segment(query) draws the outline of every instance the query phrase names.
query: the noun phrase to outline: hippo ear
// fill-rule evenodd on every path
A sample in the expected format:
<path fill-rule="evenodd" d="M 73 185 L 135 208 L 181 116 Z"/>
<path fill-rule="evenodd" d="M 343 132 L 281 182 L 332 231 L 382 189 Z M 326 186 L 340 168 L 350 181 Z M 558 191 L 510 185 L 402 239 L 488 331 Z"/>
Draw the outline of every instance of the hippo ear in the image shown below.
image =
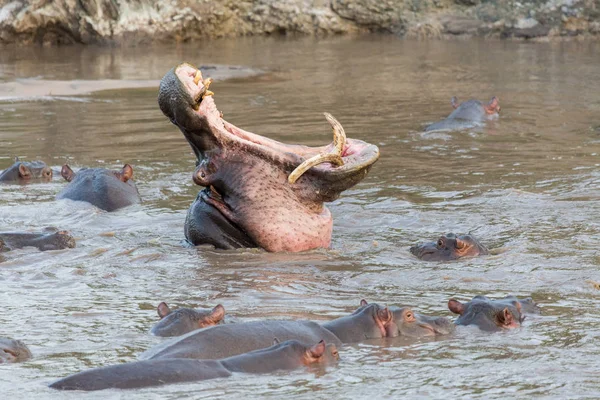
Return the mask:
<path fill-rule="evenodd" d="M 207 317 L 207 319 L 211 320 L 214 324 L 217 324 L 223 320 L 225 315 L 225 311 L 224 307 L 220 304 L 219 304 L 213 308 L 210 313 Z"/>
<path fill-rule="evenodd" d="M 61 175 L 67 182 L 71 182 L 74 176 L 74 173 L 72 169 L 67 165 L 69 164 L 66 164 L 62 166 L 61 171 Z"/>
<path fill-rule="evenodd" d="M 466 247 L 466 242 L 458 238 L 456 238 L 455 241 L 455 245 L 456 249 L 462 249 Z"/>
<path fill-rule="evenodd" d="M 368 303 L 365 299 L 361 299 L 360 303 L 360 307 L 364 307 L 368 305 Z"/>
<path fill-rule="evenodd" d="M 451 99 L 451 104 L 454 109 L 458 108 L 459 105 L 458 100 L 456 96 L 453 96 Z"/>
<path fill-rule="evenodd" d="M 384 323 L 387 323 L 391 321 L 393 317 L 393 313 L 390 312 L 387 306 L 383 309 L 379 309 L 377 312 L 377 315 L 380 320 Z"/>
<path fill-rule="evenodd" d="M 125 164 L 122 169 L 121 173 L 120 174 L 120 179 L 124 182 L 126 182 L 133 177 L 133 169 L 130 164 Z"/>
<path fill-rule="evenodd" d="M 490 114 L 499 113 L 500 111 L 499 99 L 495 96 L 494 96 L 487 105 L 483 106 L 488 114 Z"/>
<path fill-rule="evenodd" d="M 514 325 L 515 321 L 513 315 L 508 308 L 509 307 L 505 307 L 501 312 L 497 314 L 497 322 L 499 326 L 504 327 L 508 327 L 512 325 Z"/>
<path fill-rule="evenodd" d="M 463 304 L 459 301 L 454 299 L 450 299 L 448 303 L 448 307 L 450 311 L 456 314 L 462 315 L 464 313 L 465 309 L 464 304 Z"/>
<path fill-rule="evenodd" d="M 313 346 L 308 350 L 309 355 L 313 358 L 317 359 L 323 356 L 324 353 L 326 348 L 325 340 L 321 340 L 320 342 Z"/>
<path fill-rule="evenodd" d="M 162 302 L 158 305 L 157 310 L 157 312 L 159 316 L 161 319 L 165 317 L 171 313 L 171 311 L 167 304 L 168 303 Z"/>
<path fill-rule="evenodd" d="M 16 155 L 14 161 L 15 163 L 20 161 L 19 157 L 17 156 Z"/>
<path fill-rule="evenodd" d="M 274 337 L 273 340 L 273 345 L 276 345 L 281 343 L 281 341 L 276 337 Z"/>
<path fill-rule="evenodd" d="M 31 176 L 31 172 L 29 168 L 22 163 L 20 163 L 18 168 L 19 172 L 19 176 L 23 178 L 27 178 Z"/>

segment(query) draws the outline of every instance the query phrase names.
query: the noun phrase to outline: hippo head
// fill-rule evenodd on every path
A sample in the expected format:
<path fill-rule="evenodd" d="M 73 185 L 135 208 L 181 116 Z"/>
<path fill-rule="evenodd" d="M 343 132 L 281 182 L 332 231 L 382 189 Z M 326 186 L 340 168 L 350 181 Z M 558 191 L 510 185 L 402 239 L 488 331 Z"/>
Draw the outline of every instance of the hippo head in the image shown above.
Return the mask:
<path fill-rule="evenodd" d="M 273 345 L 269 348 L 255 351 L 254 353 L 267 352 L 288 352 L 300 357 L 300 362 L 306 366 L 318 364 L 325 364 L 325 365 L 337 362 L 339 359 L 339 355 L 337 347 L 333 344 L 326 344 L 324 340 L 323 340 L 312 346 L 303 344 L 296 340 L 288 340 L 284 342 L 280 342 L 279 338 L 274 338 Z M 286 367 L 290 368 L 294 367 L 293 362 L 294 357 L 281 357 L 281 354 L 276 362 L 292 363 Z"/>
<path fill-rule="evenodd" d="M 285 144 L 241 129 L 224 120 L 215 103 L 212 92 L 208 88 L 212 80 L 203 78 L 199 70 L 189 64 L 181 64 L 167 73 L 161 81 L 158 100 L 162 112 L 181 130 L 197 157 L 197 168 L 193 175 L 194 183 L 205 187 L 196 201 L 198 209 L 190 210 L 186 224 L 186 238 L 193 244 L 210 243 L 220 248 L 243 247 L 260 247 L 268 251 L 297 251 L 329 247 L 333 223 L 331 214 L 324 204 L 338 198 L 340 193 L 361 181 L 379 156 L 379 148 L 359 140 L 346 139 L 342 126 L 330 115 L 325 114 L 334 131 L 334 142 L 328 146 L 318 147 Z M 235 246 L 219 236 L 227 230 L 227 238 L 235 237 Z M 213 230 L 207 232 L 210 223 Z"/>
<path fill-rule="evenodd" d="M 8 363 L 24 361 L 30 358 L 32 355 L 30 351 L 24 343 L 19 340 L 17 340 L 6 338 L 0 338 L 0 363 Z"/>
<path fill-rule="evenodd" d="M 495 95 L 486 105 L 477 100 L 469 100 L 459 104 L 457 97 L 452 97 L 451 102 L 452 105 L 455 110 L 450 116 L 451 118 L 455 113 L 454 117 L 459 118 L 477 121 L 483 118 L 493 118 L 499 115 L 501 108 L 499 104 L 499 100 Z"/>
<path fill-rule="evenodd" d="M 485 331 L 497 331 L 505 329 L 510 329 L 519 327 L 525 318 L 523 315 L 523 307 L 520 300 L 513 296 L 507 296 L 506 298 L 498 300 L 491 300 L 484 296 L 476 296 L 471 301 L 464 303 L 454 299 L 449 299 L 448 306 L 451 312 L 460 315 L 455 322 L 458 325 L 475 325 Z M 532 302 L 528 306 L 534 306 Z"/>
<path fill-rule="evenodd" d="M 14 181 L 27 182 L 31 180 L 39 180 L 50 181 L 53 176 L 53 170 L 41 161 L 34 161 L 30 162 L 20 161 L 18 157 L 17 157 L 14 164 L 6 170 L 0 175 L 0 181 Z"/>
<path fill-rule="evenodd" d="M 368 316 L 370 321 L 371 319 L 377 328 L 381 336 L 373 335 L 370 337 L 366 335 L 366 338 L 391 337 L 395 337 L 398 336 L 398 327 L 395 320 L 393 312 L 388 308 L 375 303 L 369 304 L 366 300 L 362 299 L 360 303 L 360 307 L 350 316 Z"/>
<path fill-rule="evenodd" d="M 105 174 L 103 175 L 113 176 L 122 182 L 127 183 L 133 176 L 133 169 L 130 164 L 125 164 L 120 171 L 114 171 L 105 169 L 97 168 L 83 168 L 76 173 L 68 166 L 70 165 L 64 164 L 61 170 L 61 175 L 67 182 L 71 182 L 77 179 L 84 179 L 88 177 L 99 174 Z"/>
<path fill-rule="evenodd" d="M 398 307 L 390 307 L 390 309 L 393 313 L 395 322 L 398 328 L 400 336 L 415 337 L 421 337 L 451 334 L 455 330 L 455 326 L 448 318 L 442 317 L 431 317 L 415 313 L 411 308 L 407 307 L 400 308 Z"/>
<path fill-rule="evenodd" d="M 445 261 L 458 259 L 464 257 L 483 255 L 489 254 L 489 250 L 471 235 L 456 235 L 453 233 L 449 233 L 437 239 L 437 242 L 430 242 L 417 245 L 410 248 L 410 252 L 421 260 L 428 261 Z"/>
<path fill-rule="evenodd" d="M 161 302 L 156 309 L 161 320 L 152 328 L 151 333 L 157 336 L 167 337 L 174 336 L 179 336 L 197 329 L 219 324 L 224 319 L 225 313 L 225 309 L 220 303 L 211 310 L 196 310 L 188 308 L 182 308 L 172 311 L 165 302 Z"/>

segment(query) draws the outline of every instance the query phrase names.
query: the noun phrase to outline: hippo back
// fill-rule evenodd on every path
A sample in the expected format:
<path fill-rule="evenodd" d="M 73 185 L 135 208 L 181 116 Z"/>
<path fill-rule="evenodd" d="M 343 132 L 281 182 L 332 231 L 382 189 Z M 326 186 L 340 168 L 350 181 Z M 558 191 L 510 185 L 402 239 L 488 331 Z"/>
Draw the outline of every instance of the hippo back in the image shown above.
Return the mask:
<path fill-rule="evenodd" d="M 281 341 L 296 340 L 305 344 L 313 344 L 323 340 L 327 343 L 341 345 L 340 340 L 331 332 L 315 322 L 309 321 L 286 321 L 271 320 L 267 321 L 255 321 L 244 323 L 218 325 L 191 332 L 186 335 L 169 340 L 141 354 L 140 359 L 175 358 L 220 359 L 268 347 L 272 345 L 275 337 Z"/>

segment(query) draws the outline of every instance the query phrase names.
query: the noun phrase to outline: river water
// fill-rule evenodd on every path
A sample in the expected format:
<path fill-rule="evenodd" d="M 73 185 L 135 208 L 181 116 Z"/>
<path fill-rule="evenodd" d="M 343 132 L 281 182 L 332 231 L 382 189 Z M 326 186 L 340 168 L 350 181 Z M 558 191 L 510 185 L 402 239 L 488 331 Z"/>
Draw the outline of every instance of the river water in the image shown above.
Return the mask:
<path fill-rule="evenodd" d="M 493 335 L 462 326 L 454 336 L 437 340 L 392 340 L 342 347 L 340 364 L 324 371 L 304 370 L 260 376 L 248 376 L 125 392 L 113 391 L 94 393 L 88 398 L 216 398 L 220 396 L 279 398 L 496 398 L 518 397 L 570 398 L 600 398 L 600 293 L 592 283 L 600 280 L 600 67 L 600 44 L 587 42 L 553 43 L 523 43 L 506 41 L 407 41 L 386 35 L 357 38 L 303 39 L 249 38 L 170 47 L 136 48 L 3 48 L 0 58 L 0 170 L 12 164 L 12 157 L 44 160 L 56 170 L 62 165 L 116 167 L 131 163 L 143 203 L 110 214 L 85 204 L 53 199 L 65 184 L 57 173 L 51 183 L 0 186 L 0 230 L 34 230 L 49 226 L 70 230 L 77 239 L 77 249 L 42 253 L 29 248 L 3 254 L 0 266 L 0 335 L 25 340 L 35 357 L 22 364 L 0 365 L 0 393 L 9 398 L 57 398 L 46 385 L 57 378 L 86 369 L 135 360 L 138 354 L 163 340 L 147 333 L 158 318 L 154 307 L 163 300 L 174 306 L 211 307 L 221 302 L 234 320 L 281 318 L 325 320 L 350 313 L 362 299 L 392 305 L 410 305 L 423 314 L 451 316 L 446 303 L 452 296 L 464 301 L 481 294 L 497 298 L 508 294 L 530 296 L 541 305 L 542 315 L 528 317 L 519 329 Z M 195 160 L 182 134 L 163 117 L 156 103 L 157 87 L 139 88 L 131 80 L 159 80 L 169 68 L 185 60 L 198 64 L 237 64 L 265 70 L 265 75 L 214 83 L 215 101 L 227 120 L 243 128 L 282 141 L 316 145 L 328 144 L 332 134 L 321 112 L 328 111 L 339 119 L 349 136 L 379 145 L 381 157 L 365 180 L 329 206 L 335 219 L 332 249 L 295 254 L 270 254 L 257 250 L 223 251 L 182 247 L 184 215 L 199 189 L 191 180 Z M 434 239 L 443 232 L 470 232 L 494 250 L 494 255 L 448 263 L 422 263 L 407 251 L 416 242 Z M 484 128 L 451 133 L 422 133 L 424 126 L 449 114 L 451 95 L 460 99 L 500 97 L 501 118 Z M 75 90 L 82 80 L 111 80 L 110 90 L 88 93 Z M 61 397 L 79 399 L 79 393 L 63 393 Z"/>

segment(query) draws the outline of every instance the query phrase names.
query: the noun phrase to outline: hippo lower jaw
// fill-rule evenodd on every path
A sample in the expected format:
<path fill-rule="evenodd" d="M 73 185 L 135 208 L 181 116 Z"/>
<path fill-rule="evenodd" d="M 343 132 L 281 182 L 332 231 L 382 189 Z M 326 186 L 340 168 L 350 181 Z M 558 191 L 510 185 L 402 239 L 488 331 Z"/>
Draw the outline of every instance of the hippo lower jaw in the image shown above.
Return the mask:
<path fill-rule="evenodd" d="M 159 103 L 162 111 L 182 131 L 198 159 L 194 182 L 207 188 L 192 207 L 186 223 L 186 238 L 194 244 L 210 243 L 221 248 L 246 247 L 249 242 L 268 251 L 299 251 L 330 246 L 333 223 L 331 213 L 322 203 L 335 200 L 344 191 L 362 180 L 379 156 L 378 147 L 359 140 L 346 139 L 340 124 L 332 116 L 326 116 L 334 130 L 334 143 L 327 146 L 315 147 L 285 144 L 241 129 L 223 119 L 208 88 L 212 80 L 204 79 L 196 68 L 188 64 L 182 64 L 166 74 L 160 84 Z M 222 223 L 228 232 L 226 241 L 206 239 L 212 236 L 219 236 L 217 229 Z M 202 227 L 210 219 L 212 232 Z M 210 209 L 196 205 L 198 201 L 210 205 Z"/>

